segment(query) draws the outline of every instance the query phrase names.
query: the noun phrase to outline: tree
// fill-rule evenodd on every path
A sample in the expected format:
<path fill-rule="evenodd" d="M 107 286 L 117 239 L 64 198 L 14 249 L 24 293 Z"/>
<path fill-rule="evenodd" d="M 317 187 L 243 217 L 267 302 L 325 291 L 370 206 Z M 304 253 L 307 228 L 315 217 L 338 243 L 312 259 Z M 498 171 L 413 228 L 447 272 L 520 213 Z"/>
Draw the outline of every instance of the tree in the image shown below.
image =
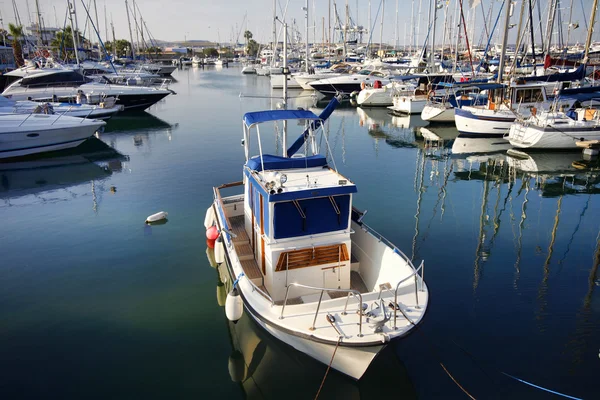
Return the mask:
<path fill-rule="evenodd" d="M 23 56 L 21 43 L 21 39 L 23 35 L 23 25 L 15 25 L 9 22 L 9 30 L 10 34 L 13 38 L 12 46 L 13 48 L 13 53 L 15 61 L 17 67 L 21 67 L 25 64 Z"/>
<path fill-rule="evenodd" d="M 255 40 L 251 39 L 250 39 L 248 43 L 247 49 L 246 51 L 248 55 L 253 56 L 257 56 L 260 46 Z"/>
<path fill-rule="evenodd" d="M 0 29 L 0 37 L 2 41 L 3 46 L 6 46 L 6 42 L 8 38 L 8 32 L 4 29 Z"/>
<path fill-rule="evenodd" d="M 105 48 L 109 51 L 113 50 L 113 53 L 116 46 L 116 54 L 113 55 L 116 57 L 127 56 L 130 54 L 131 50 L 131 45 L 129 41 L 123 39 L 119 39 L 114 42 L 105 42 Z"/>
<path fill-rule="evenodd" d="M 244 34 L 244 38 L 245 38 L 247 42 L 251 39 L 252 39 L 253 35 L 250 31 L 246 30 Z"/>
<path fill-rule="evenodd" d="M 68 59 L 69 58 L 75 58 L 75 46 L 73 40 L 73 31 L 71 26 L 66 26 L 63 30 L 59 30 L 56 34 L 50 45 L 56 52 L 60 58 Z M 85 44 L 87 40 L 81 33 L 82 32 L 76 31 L 77 37 L 80 46 Z"/>
<path fill-rule="evenodd" d="M 218 57 L 219 55 L 219 53 L 217 49 L 213 48 L 207 48 L 202 51 L 205 57 Z"/>

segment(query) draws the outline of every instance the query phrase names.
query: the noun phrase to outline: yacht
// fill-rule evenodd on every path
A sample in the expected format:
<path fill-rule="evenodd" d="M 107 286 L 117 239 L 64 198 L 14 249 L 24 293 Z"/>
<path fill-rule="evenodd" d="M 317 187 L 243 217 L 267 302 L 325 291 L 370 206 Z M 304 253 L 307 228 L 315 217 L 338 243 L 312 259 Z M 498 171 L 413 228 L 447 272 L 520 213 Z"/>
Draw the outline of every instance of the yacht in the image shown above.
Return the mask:
<path fill-rule="evenodd" d="M 415 75 L 398 76 L 396 80 L 385 85 L 381 85 L 381 81 L 377 80 L 374 82 L 372 86 L 365 86 L 358 94 L 356 98 L 357 104 L 362 107 L 387 107 L 393 105 L 393 97 L 398 94 L 413 91 L 416 87 L 416 83 L 419 77 Z"/>
<path fill-rule="evenodd" d="M 25 77 L 13 83 L 5 89 L 2 95 L 13 100 L 54 101 L 61 101 L 74 102 L 79 91 L 85 94 L 87 103 L 98 104 L 110 97 L 115 97 L 117 105 L 122 105 L 125 111 L 132 110 L 144 110 L 173 92 L 165 88 L 159 87 L 129 86 L 94 82 L 73 70 L 66 69 L 48 71 Z"/>
<path fill-rule="evenodd" d="M 333 160 L 319 154 L 319 135 L 323 135 L 323 121 L 340 102 L 335 97 L 320 116 L 305 110 L 273 110 L 246 113 L 243 118 L 243 139 L 245 158 L 242 181 L 222 185 L 214 188 L 214 202 L 206 212 L 205 226 L 217 240 L 215 244 L 215 261 L 226 265 L 228 278 L 233 284 L 225 302 L 225 313 L 230 321 L 240 320 L 244 309 L 265 330 L 281 341 L 352 378 L 360 379 L 378 354 L 392 341 L 407 337 L 422 321 L 428 307 L 428 289 L 423 279 L 423 262 L 417 267 L 395 246 L 363 222 L 365 214 L 352 206 L 352 201 L 357 192 L 357 186 L 338 171 Z M 285 126 L 304 126 L 305 130 L 282 156 L 262 153 L 261 136 L 274 123 Z M 311 154 L 297 153 L 302 148 L 311 149 Z M 225 190 L 239 192 L 225 197 Z"/>
<path fill-rule="evenodd" d="M 502 85 L 495 83 L 476 83 L 466 82 L 464 83 L 440 83 L 437 87 L 444 87 L 447 89 L 444 95 L 436 95 L 434 91 L 423 109 L 421 114 L 421 118 L 426 121 L 435 122 L 454 123 L 455 119 L 455 109 L 468 106 L 486 105 L 487 101 L 487 91 L 490 90 L 502 88 Z"/>
<path fill-rule="evenodd" d="M 395 75 L 391 75 L 388 71 L 382 70 L 364 69 L 355 74 L 344 75 L 336 77 L 309 82 L 309 86 L 323 94 L 330 97 L 338 93 L 345 94 L 350 94 L 356 91 L 357 92 L 363 89 L 363 85 L 372 85 L 376 80 L 380 81 L 382 85 L 386 85 L 397 78 Z"/>
<path fill-rule="evenodd" d="M 490 90 L 487 104 L 483 106 L 471 106 L 455 109 L 455 121 L 458 131 L 463 135 L 486 137 L 502 137 L 507 133 L 518 115 L 527 118 L 532 114 L 532 110 L 540 111 L 548 108 L 552 103 L 555 94 L 573 81 L 582 80 L 586 69 L 582 66 L 575 71 L 563 74 L 559 73 L 542 77 L 533 77 L 520 78 L 510 83 L 508 87 Z"/>
<path fill-rule="evenodd" d="M 10 158 L 76 147 L 92 136 L 97 130 L 105 125 L 104 121 L 70 117 L 61 115 L 41 114 L 0 114 L 0 158 Z"/>
<path fill-rule="evenodd" d="M 93 119 L 98 119 L 105 120 L 109 119 L 118 112 L 123 110 L 123 106 L 115 105 L 115 99 L 111 98 L 97 105 L 92 105 L 72 103 L 67 103 L 49 102 L 43 103 L 31 101 L 13 101 L 0 95 L 0 114 L 11 114 L 15 113 L 22 114 L 40 113 L 47 114 L 58 114 L 66 116 Z"/>
<path fill-rule="evenodd" d="M 578 149 L 577 142 L 600 140 L 600 110 L 598 106 L 600 102 L 600 92 L 592 92 L 560 97 L 553 104 L 551 110 L 535 113 L 526 119 L 515 121 L 510 128 L 507 138 L 512 146 L 522 149 Z M 570 101 L 574 104 L 589 104 L 589 106 L 573 108 L 565 104 Z M 600 91 L 600 86 L 594 88 Z"/>

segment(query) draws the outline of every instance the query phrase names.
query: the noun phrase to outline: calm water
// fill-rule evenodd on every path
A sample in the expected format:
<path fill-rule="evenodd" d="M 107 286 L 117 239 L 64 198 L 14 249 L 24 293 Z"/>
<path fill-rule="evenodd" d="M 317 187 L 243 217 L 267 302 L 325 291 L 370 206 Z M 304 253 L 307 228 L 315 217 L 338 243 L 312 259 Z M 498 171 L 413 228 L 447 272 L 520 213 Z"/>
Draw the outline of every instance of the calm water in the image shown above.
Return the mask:
<path fill-rule="evenodd" d="M 218 273 L 208 264 L 203 223 L 214 185 L 240 180 L 243 152 L 240 146 L 242 113 L 274 107 L 267 78 L 241 75 L 238 68 L 181 70 L 174 72 L 176 93 L 144 114 L 111 119 L 100 139 L 118 151 L 70 156 L 3 168 L 0 187 L 0 398 L 314 398 L 326 368 L 268 336 L 245 316 L 236 326 L 227 322 L 218 300 Z M 331 371 L 320 398 L 328 398 L 467 398 L 444 370 L 475 398 L 550 398 L 554 396 L 511 379 L 506 374 L 579 398 L 598 398 L 600 362 L 600 236 L 600 170 L 597 163 L 572 165 L 581 159 L 580 153 L 538 154 L 516 163 L 502 152 L 491 154 L 465 154 L 499 147 L 495 142 L 453 142 L 457 131 L 446 127 L 426 127 L 446 140 L 443 146 L 431 147 L 421 138 L 423 122 L 417 117 L 391 117 L 383 110 L 336 110 L 327 127 L 337 167 L 359 186 L 355 206 L 370 211 L 365 220 L 417 261 L 425 260 L 425 278 L 431 291 L 430 309 L 420 329 L 382 354 L 358 383 Z M 170 214 L 166 225 L 145 227 L 145 217 L 162 209 Z M 294 92 L 292 106 L 311 107 L 314 100 L 304 92 Z M 274 148 L 281 146 L 275 138 L 268 145 Z"/>

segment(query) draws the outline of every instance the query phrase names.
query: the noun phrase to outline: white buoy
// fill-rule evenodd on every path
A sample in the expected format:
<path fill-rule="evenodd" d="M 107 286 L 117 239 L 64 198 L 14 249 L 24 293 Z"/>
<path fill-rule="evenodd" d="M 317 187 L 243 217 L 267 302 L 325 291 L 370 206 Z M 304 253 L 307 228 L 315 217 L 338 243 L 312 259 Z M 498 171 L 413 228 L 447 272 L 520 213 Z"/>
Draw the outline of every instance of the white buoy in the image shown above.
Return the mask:
<path fill-rule="evenodd" d="M 144 222 L 149 223 L 160 221 L 166 219 L 168 215 L 168 213 L 163 211 L 160 211 L 160 212 L 153 214 L 147 217 L 146 221 Z"/>
<path fill-rule="evenodd" d="M 243 313 L 243 302 L 241 297 L 236 287 L 233 288 L 233 289 L 227 296 L 225 304 L 225 309 L 226 315 L 229 320 L 233 322 L 237 322 L 241 317 Z"/>
<path fill-rule="evenodd" d="M 219 264 L 223 263 L 225 259 L 225 255 L 224 252 L 225 252 L 223 240 L 221 236 L 220 236 L 216 239 L 214 247 L 214 255 L 216 263 Z"/>
<path fill-rule="evenodd" d="M 204 225 L 207 230 L 212 226 L 213 226 L 216 221 L 215 220 L 215 216 L 214 209 L 212 206 L 207 209 L 205 217 Z"/>

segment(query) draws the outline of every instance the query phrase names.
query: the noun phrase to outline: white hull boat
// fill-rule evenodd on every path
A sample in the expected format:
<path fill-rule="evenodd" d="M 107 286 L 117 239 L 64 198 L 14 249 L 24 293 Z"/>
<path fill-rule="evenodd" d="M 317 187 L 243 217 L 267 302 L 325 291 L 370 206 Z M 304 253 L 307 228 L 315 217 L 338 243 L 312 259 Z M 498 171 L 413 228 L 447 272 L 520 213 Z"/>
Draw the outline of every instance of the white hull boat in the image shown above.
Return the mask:
<path fill-rule="evenodd" d="M 271 88 L 274 89 L 282 89 L 284 80 L 287 78 L 287 84 L 288 89 L 303 89 L 298 83 L 295 78 L 291 75 L 276 74 L 270 74 Z"/>
<path fill-rule="evenodd" d="M 244 143 L 246 158 L 243 181 L 223 185 L 214 189 L 214 203 L 206 212 L 205 227 L 218 238 L 215 244 L 216 263 L 225 262 L 230 276 L 234 283 L 225 305 L 227 318 L 234 321 L 240 318 L 244 309 L 267 331 L 280 340 L 321 362 L 355 379 L 360 379 L 376 356 L 389 342 L 407 336 L 422 321 L 428 306 L 428 290 L 423 280 L 423 262 L 418 268 L 396 247 L 362 222 L 364 214 L 352 207 L 352 199 L 357 187 L 328 164 L 324 156 L 295 154 L 306 143 L 318 152 L 317 133 L 322 132 L 322 122 L 339 102 L 335 98 L 319 117 L 307 110 L 282 110 L 248 113 L 244 117 Z M 287 120 L 306 122 L 307 129 L 282 156 L 264 154 L 259 150 L 258 156 L 250 157 L 250 142 L 261 138 L 256 125 L 267 122 L 280 122 Z M 243 187 L 243 194 L 221 197 L 221 189 Z"/>
<path fill-rule="evenodd" d="M 394 96 L 393 101 L 393 105 L 389 109 L 394 112 L 406 114 L 421 114 L 424 108 L 427 103 L 428 99 L 426 95 L 403 95 L 401 96 Z"/>
<path fill-rule="evenodd" d="M 42 103 L 30 101 L 13 101 L 0 96 L 0 114 L 29 114 L 33 113 L 50 114 L 55 114 L 72 117 L 107 120 L 117 113 L 123 110 L 122 106 L 115 105 L 114 100 L 98 105 L 91 105 L 68 103 L 58 103 L 52 102 L 46 103 Z"/>
<path fill-rule="evenodd" d="M 5 114 L 0 116 L 0 158 L 7 158 L 24 156 L 39 153 L 76 147 L 91 136 L 106 123 L 101 121 L 55 115 L 41 114 Z"/>
<path fill-rule="evenodd" d="M 527 121 L 515 122 L 511 127 L 507 138 L 512 146 L 523 149 L 577 149 L 576 141 L 588 141 L 600 139 L 600 121 L 597 119 L 600 112 L 593 110 L 591 120 L 575 120 L 560 112 L 544 112 L 539 115 L 530 117 Z"/>
<path fill-rule="evenodd" d="M 433 104 L 429 103 L 431 104 L 426 104 L 421 113 L 421 118 L 426 121 L 433 122 L 455 122 L 455 116 L 454 107 L 446 105 L 445 103 L 439 103 Z"/>

